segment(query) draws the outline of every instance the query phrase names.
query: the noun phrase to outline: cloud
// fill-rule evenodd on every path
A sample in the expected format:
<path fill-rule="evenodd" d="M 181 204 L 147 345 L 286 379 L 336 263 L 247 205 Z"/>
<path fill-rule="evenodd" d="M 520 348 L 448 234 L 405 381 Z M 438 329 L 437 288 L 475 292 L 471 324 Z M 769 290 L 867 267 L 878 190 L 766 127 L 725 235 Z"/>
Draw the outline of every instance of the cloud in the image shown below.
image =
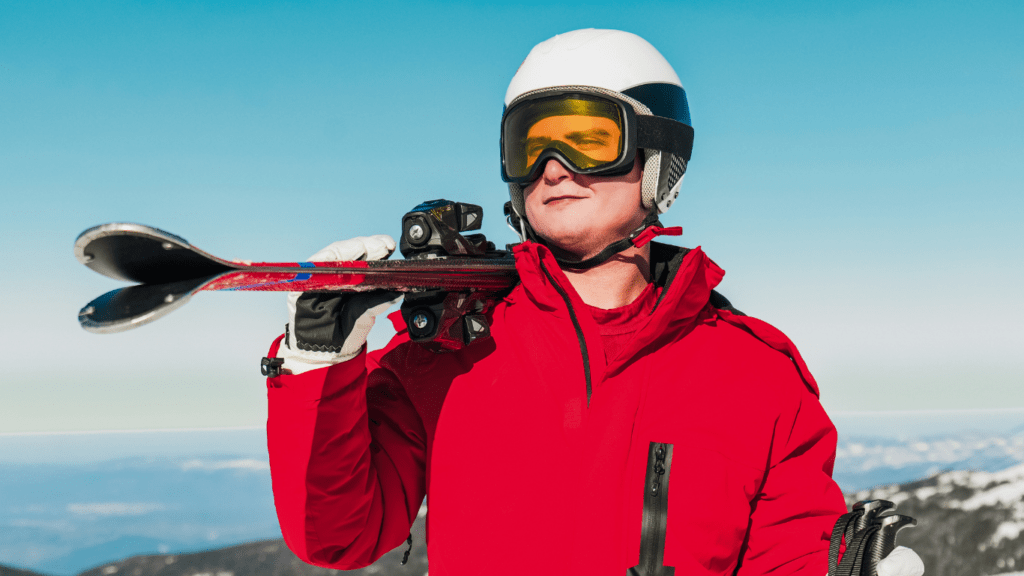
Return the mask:
<path fill-rule="evenodd" d="M 30 519 L 12 519 L 8 525 L 13 528 L 31 528 L 47 530 L 59 532 L 70 532 L 74 530 L 75 526 L 66 520 L 60 520 L 54 521 Z"/>
<path fill-rule="evenodd" d="M 269 470 L 269 462 L 263 460 L 251 459 L 240 459 L 213 461 L 205 461 L 198 459 L 192 459 L 183 463 L 181 467 L 183 471 L 196 470 L 213 470 L 236 469 L 254 471 L 264 471 Z"/>
<path fill-rule="evenodd" d="M 79 515 L 102 516 L 136 516 L 168 509 L 162 504 L 157 503 L 135 502 L 106 502 L 102 503 L 72 503 L 67 506 L 67 511 L 71 513 Z"/>

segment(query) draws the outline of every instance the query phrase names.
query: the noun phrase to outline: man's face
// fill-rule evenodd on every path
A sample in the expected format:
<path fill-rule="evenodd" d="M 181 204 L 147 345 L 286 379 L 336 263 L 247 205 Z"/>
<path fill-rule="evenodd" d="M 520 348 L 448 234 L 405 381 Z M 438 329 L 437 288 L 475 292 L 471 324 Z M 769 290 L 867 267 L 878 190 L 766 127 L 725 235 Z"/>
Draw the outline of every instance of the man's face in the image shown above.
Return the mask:
<path fill-rule="evenodd" d="M 608 245 L 624 238 L 641 224 L 647 213 L 641 202 L 641 185 L 642 173 L 638 160 L 630 173 L 620 176 L 586 176 L 573 173 L 555 159 L 548 159 L 540 177 L 524 188 L 526 215 L 534 231 L 552 245 L 581 259 L 596 255 Z"/>

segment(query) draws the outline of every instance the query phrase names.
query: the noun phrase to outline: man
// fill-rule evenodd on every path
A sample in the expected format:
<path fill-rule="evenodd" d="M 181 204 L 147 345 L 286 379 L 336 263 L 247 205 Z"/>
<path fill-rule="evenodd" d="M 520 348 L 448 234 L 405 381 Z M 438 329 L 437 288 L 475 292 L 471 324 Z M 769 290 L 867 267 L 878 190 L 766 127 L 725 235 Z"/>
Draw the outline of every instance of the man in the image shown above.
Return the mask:
<path fill-rule="evenodd" d="M 363 567 L 403 542 L 427 494 L 430 573 L 441 574 L 826 574 L 830 531 L 846 504 L 831 476 L 837 433 L 818 402 L 818 388 L 792 343 L 771 325 L 738 313 L 713 290 L 725 273 L 702 252 L 649 242 L 667 232 L 656 219 L 675 200 L 689 159 L 693 135 L 684 91 L 673 69 L 653 47 L 635 35 L 617 31 L 581 30 L 558 36 L 535 47 L 510 83 L 502 123 L 502 176 L 509 184 L 513 222 L 524 241 L 513 250 L 521 283 L 490 312 L 491 339 L 440 355 L 411 342 L 399 315 L 392 318 L 398 333 L 385 349 L 367 354 L 364 341 L 374 318 L 393 302 L 394 294 L 289 296 L 290 327 L 269 353 L 283 358 L 285 374 L 269 379 L 268 441 L 278 515 L 288 547 L 309 563 L 338 568 Z M 335 243 L 310 259 L 314 261 L 386 258 L 396 246 L 390 237 L 376 236 Z M 919 574 L 891 561 L 888 576 Z"/>

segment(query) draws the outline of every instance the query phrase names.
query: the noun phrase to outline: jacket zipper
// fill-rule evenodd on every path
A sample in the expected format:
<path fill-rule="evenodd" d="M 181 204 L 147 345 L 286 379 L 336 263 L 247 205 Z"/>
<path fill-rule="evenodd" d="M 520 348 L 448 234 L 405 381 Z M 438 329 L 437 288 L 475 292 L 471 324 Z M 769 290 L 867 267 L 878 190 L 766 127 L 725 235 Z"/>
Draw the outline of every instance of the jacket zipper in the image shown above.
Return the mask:
<path fill-rule="evenodd" d="M 674 567 L 664 565 L 664 557 L 667 521 L 669 476 L 671 465 L 673 444 L 650 442 L 647 469 L 645 478 L 639 564 L 627 571 L 627 576 L 674 576 Z"/>
<path fill-rule="evenodd" d="M 582 356 L 586 386 L 587 407 L 589 408 L 592 390 L 590 365 L 589 360 L 589 354 L 584 335 L 577 316 L 567 293 L 553 278 L 542 260 L 540 263 L 543 272 L 567 305 L 568 311 L 576 333 Z"/>

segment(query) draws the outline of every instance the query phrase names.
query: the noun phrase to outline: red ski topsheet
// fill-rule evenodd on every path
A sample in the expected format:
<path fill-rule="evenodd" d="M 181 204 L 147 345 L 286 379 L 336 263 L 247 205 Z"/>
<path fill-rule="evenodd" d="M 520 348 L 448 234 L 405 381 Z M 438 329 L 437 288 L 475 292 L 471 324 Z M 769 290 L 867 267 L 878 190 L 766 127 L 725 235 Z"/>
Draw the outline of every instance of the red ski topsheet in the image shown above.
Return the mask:
<path fill-rule="evenodd" d="M 357 261 L 310 263 L 257 263 L 242 266 L 236 271 L 221 274 L 202 286 L 199 290 L 270 291 L 360 291 L 378 289 L 405 291 L 413 289 L 430 289 L 457 290 L 468 289 L 499 290 L 510 286 L 515 280 L 515 270 L 511 260 L 479 260 L 475 262 L 459 262 L 452 259 L 425 261 Z M 352 269 L 362 269 L 363 273 L 355 273 Z"/>
<path fill-rule="evenodd" d="M 300 272 L 300 270 L 315 268 L 316 263 L 276 264 L 258 263 L 250 266 L 254 268 L 272 268 L 290 267 L 295 268 L 295 272 L 270 272 L 241 270 L 220 275 L 200 289 L 205 290 L 276 291 L 282 290 L 289 291 L 336 290 L 350 288 L 363 284 L 366 279 L 366 274 L 340 273 L 324 273 Z M 368 268 L 368 262 L 355 261 L 343 263 L 345 268 Z"/>

